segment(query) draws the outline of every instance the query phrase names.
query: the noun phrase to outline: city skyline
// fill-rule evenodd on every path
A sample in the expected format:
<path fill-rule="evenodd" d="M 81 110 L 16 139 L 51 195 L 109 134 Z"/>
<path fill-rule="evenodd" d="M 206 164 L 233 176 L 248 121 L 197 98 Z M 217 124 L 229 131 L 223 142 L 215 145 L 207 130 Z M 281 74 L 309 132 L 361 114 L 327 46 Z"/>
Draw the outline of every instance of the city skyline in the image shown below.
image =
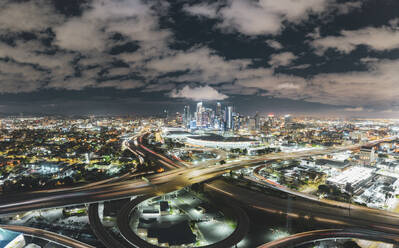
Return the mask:
<path fill-rule="evenodd" d="M 39 0 L 1 0 L 0 5 L 0 248 L 45 248 L 49 247 L 96 248 L 164 247 L 305 248 L 324 247 L 347 248 L 399 248 L 399 1 L 391 0 Z"/>
<path fill-rule="evenodd" d="M 190 116 L 190 128 L 186 127 L 181 115 L 143 118 L 129 116 L 119 117 L 96 116 L 67 118 L 25 117 L 0 118 L 0 221 L 1 243 L 18 243 L 17 247 L 46 247 L 54 242 L 64 244 L 68 247 L 148 247 L 202 247 L 207 246 L 248 248 L 257 247 L 303 247 L 305 237 L 311 248 L 318 242 L 335 247 L 373 247 L 372 241 L 383 241 L 387 244 L 378 243 L 382 248 L 397 244 L 399 209 L 399 120 L 353 120 L 302 118 L 270 115 L 266 118 L 258 115 L 247 117 L 237 114 L 232 106 L 217 104 L 211 107 L 198 101 L 197 107 L 190 112 L 186 106 L 186 116 Z M 215 126 L 221 118 L 224 122 L 222 126 Z"/>
<path fill-rule="evenodd" d="M 40 1 L 5 1 L 1 3 L 0 38 L 0 112 L 5 113 L 123 114 L 159 114 L 160 106 L 165 106 L 172 111 L 182 111 L 181 107 L 201 100 L 222 103 L 236 106 L 240 112 L 251 115 L 257 112 L 264 114 L 271 112 L 329 116 L 398 118 L 397 70 L 399 45 L 397 3 L 392 1 L 301 1 L 239 0 L 198 2 L 194 1 L 58 1 L 44 0 Z"/>

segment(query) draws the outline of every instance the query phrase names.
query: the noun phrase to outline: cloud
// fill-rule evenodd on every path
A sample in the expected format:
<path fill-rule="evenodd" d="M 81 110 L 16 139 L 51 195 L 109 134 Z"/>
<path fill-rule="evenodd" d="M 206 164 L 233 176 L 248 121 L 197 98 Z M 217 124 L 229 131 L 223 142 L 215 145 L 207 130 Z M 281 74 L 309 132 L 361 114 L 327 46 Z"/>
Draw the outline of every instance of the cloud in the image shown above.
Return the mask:
<path fill-rule="evenodd" d="M 349 31 L 345 30 L 341 31 L 339 36 L 329 36 L 321 38 L 316 39 L 311 42 L 312 46 L 316 49 L 317 53 L 321 55 L 329 48 L 335 49 L 343 53 L 349 53 L 355 49 L 360 45 L 364 45 L 372 49 L 380 51 L 396 49 L 399 48 L 399 29 L 387 26 L 383 26 L 381 27 L 367 27 L 362 29 Z"/>
<path fill-rule="evenodd" d="M 268 0 L 261 0 L 260 5 L 265 11 L 269 11 L 274 14 L 282 15 L 284 19 L 294 23 L 297 23 L 304 20 L 308 18 L 309 14 L 314 13 L 320 13 L 325 11 L 330 1 L 320 0 L 282 0 L 278 1 Z"/>
<path fill-rule="evenodd" d="M 208 48 L 196 48 L 188 51 L 175 52 L 169 56 L 148 63 L 148 68 L 159 76 L 162 83 L 175 82 L 185 83 L 194 82 L 204 83 L 210 85 L 217 85 L 222 94 L 255 94 L 259 93 L 265 96 L 270 96 L 278 98 L 284 98 L 335 105 L 359 107 L 369 105 L 385 106 L 391 104 L 398 103 L 399 92 L 394 90 L 399 83 L 398 77 L 399 60 L 380 60 L 368 59 L 366 64 L 368 71 L 354 71 L 339 73 L 321 73 L 308 78 L 275 72 L 274 68 L 252 68 L 250 60 L 226 60 Z M 277 56 L 271 62 L 274 66 L 290 64 L 295 55 L 282 53 Z M 306 68 L 311 65 L 298 65 L 298 68 Z M 169 74 L 179 70 L 183 72 L 172 75 Z M 174 96 L 179 91 L 174 90 Z"/>
<path fill-rule="evenodd" d="M 1 21 L 8 13 L 0 15 L 0 36 L 5 37 L 11 36 L 14 42 L 6 43 L 0 40 L 0 59 L 9 60 L 18 64 L 28 65 L 14 68 L 20 72 L 4 74 L 1 76 L 3 80 L 0 85 L 0 92 L 28 92 L 48 88 L 75 90 L 81 90 L 90 87 L 112 87 L 120 89 L 130 89 L 141 87 L 146 81 L 129 80 L 131 74 L 140 79 L 140 74 L 146 72 L 145 63 L 150 59 L 171 53 L 166 46 L 171 33 L 167 30 L 159 27 L 159 18 L 168 8 L 167 4 L 155 1 L 145 2 L 138 0 L 129 1 L 125 0 L 111 1 L 113 0 L 92 1 L 82 13 L 82 16 L 67 17 L 57 14 L 52 2 L 41 0 L 38 1 L 10 2 L 0 2 L 0 12 L 8 10 L 12 13 L 24 13 L 19 21 Z M 116 55 L 109 54 L 107 51 L 112 47 L 128 41 L 137 43 L 139 47 L 136 52 Z M 35 32 L 33 38 L 27 39 L 15 32 L 24 31 Z M 119 34 L 123 41 L 111 39 L 114 34 Z M 52 32 L 42 31 L 51 28 Z M 18 86 L 26 83 L 26 87 Z M 129 67 L 124 69 L 116 66 Z M 27 73 L 33 74 L 30 78 Z M 150 80 L 152 74 L 148 74 Z M 22 77 L 18 75 L 27 75 Z"/>
<path fill-rule="evenodd" d="M 187 85 L 180 90 L 175 89 L 169 93 L 169 96 L 173 98 L 185 98 L 197 101 L 204 100 L 223 100 L 229 97 L 225 95 L 220 93 L 212 87 L 208 86 L 191 87 Z"/>
<path fill-rule="evenodd" d="M 185 51 L 175 52 L 163 58 L 153 60 L 147 63 L 147 68 L 156 73 L 160 74 L 160 75 L 178 71 L 185 72 L 183 75 L 168 77 L 165 79 L 177 82 L 201 82 L 209 84 L 224 82 L 228 82 L 234 80 L 234 74 L 241 69 L 245 68 L 250 62 L 249 60 L 233 60 L 227 61 L 218 55 L 211 49 L 204 47 L 199 47 Z"/>
<path fill-rule="evenodd" d="M 133 89 L 144 86 L 144 83 L 139 81 L 133 80 L 125 80 L 127 81 L 119 80 L 109 80 L 111 81 L 106 81 L 102 82 L 95 87 L 110 87 L 118 89 Z"/>
<path fill-rule="evenodd" d="M 71 50 L 84 51 L 96 49 L 101 51 L 112 42 L 109 38 L 113 33 L 119 33 L 128 37 L 132 40 L 141 42 L 140 45 L 148 47 L 161 42 L 168 38 L 170 34 L 167 30 L 160 30 L 158 26 L 158 15 L 152 7 L 156 7 L 144 4 L 141 0 L 131 0 L 133 1 L 124 0 L 116 1 L 108 0 L 102 1 L 94 1 L 88 10 L 85 11 L 81 17 L 75 17 L 70 19 L 62 25 L 55 28 L 56 36 L 56 42 L 60 47 Z"/>
<path fill-rule="evenodd" d="M 248 88 L 252 90 L 257 89 L 267 91 L 261 95 L 283 98 L 341 106 L 354 106 L 354 108 L 368 106 L 383 108 L 399 105 L 399 90 L 396 90 L 399 83 L 399 60 L 377 60 L 366 63 L 368 70 L 364 71 L 353 71 L 338 73 L 321 73 L 308 78 L 299 77 L 299 76 L 277 73 L 272 69 L 259 68 L 255 69 L 248 68 L 238 71 L 234 74 L 236 91 L 240 91 L 239 86 L 243 88 Z"/>
<path fill-rule="evenodd" d="M 275 34 L 279 33 L 282 27 L 281 19 L 278 14 L 271 12 L 266 11 L 260 3 L 252 1 L 240 0 L 234 0 L 229 2 L 228 6 L 220 10 L 220 17 L 222 21 L 219 25 L 220 28 L 229 31 L 237 31 L 244 34 L 251 35 L 271 34 Z"/>
<path fill-rule="evenodd" d="M 267 40 L 266 43 L 271 47 L 277 50 L 282 49 L 283 47 L 278 41 L 274 40 Z"/>
<path fill-rule="evenodd" d="M 311 14 L 333 13 L 338 14 L 345 14 L 352 10 L 361 6 L 361 2 L 341 3 L 337 3 L 331 0 L 262 0 L 258 1 L 246 0 L 228 0 L 226 4 L 222 4 L 218 5 L 217 3 L 209 4 L 204 3 L 185 6 L 186 12 L 197 16 L 202 16 L 219 20 L 218 27 L 227 32 L 237 31 L 247 35 L 256 35 L 279 34 L 283 28 L 286 22 L 297 24 L 307 20 Z"/>
<path fill-rule="evenodd" d="M 210 85 L 218 85 L 222 93 L 235 94 L 255 94 L 260 90 L 267 91 L 266 95 L 287 98 L 299 99 L 303 97 L 302 90 L 306 85 L 306 81 L 300 77 L 282 74 L 275 74 L 273 69 L 263 68 L 251 68 L 251 61 L 246 59 L 236 60 L 227 60 L 217 54 L 208 48 L 200 47 L 186 51 L 176 52 L 164 58 L 148 62 L 147 66 L 150 72 L 157 74 L 160 78 L 157 81 L 163 84 L 171 82 L 180 83 L 188 83 L 195 82 Z M 276 57 L 273 63 L 281 65 L 288 65 L 294 57 L 292 53 L 288 53 Z M 173 91 L 175 96 L 178 91 Z M 186 90 L 190 89 L 187 85 Z M 183 73 L 175 73 L 179 71 Z M 170 73 L 174 73 L 173 77 Z"/>
<path fill-rule="evenodd" d="M 201 3 L 199 4 L 191 5 L 191 6 L 187 4 L 183 6 L 183 10 L 192 15 L 197 16 L 201 16 L 211 18 L 215 18 L 217 17 L 217 13 L 218 3 L 209 4 L 209 5 L 205 3 Z"/>
<path fill-rule="evenodd" d="M 12 93 L 31 92 L 36 90 L 42 87 L 44 83 L 39 81 L 42 78 L 46 76 L 46 72 L 36 70 L 32 66 L 24 64 L 13 62 L 6 62 L 0 60 L 0 93 Z"/>
<path fill-rule="evenodd" d="M 301 87 L 297 84 L 291 83 L 282 83 L 278 85 L 277 84 L 277 89 L 298 89 Z"/>
<path fill-rule="evenodd" d="M 337 13 L 342 14 L 347 14 L 353 10 L 355 9 L 359 9 L 362 7 L 363 3 L 362 1 L 357 1 L 353 2 L 337 3 L 334 4 L 334 8 L 335 8 Z"/>
<path fill-rule="evenodd" d="M 368 71 L 356 71 L 341 73 L 324 73 L 316 75 L 308 82 L 308 86 L 304 89 L 304 93 L 307 97 L 307 101 L 315 102 L 319 102 L 336 105 L 340 105 L 363 106 L 367 105 L 376 106 L 389 106 L 398 104 L 399 91 L 396 90 L 399 83 L 399 72 L 397 69 L 399 65 L 399 60 L 382 60 L 374 62 L 367 63 Z"/>
<path fill-rule="evenodd" d="M 144 92 L 154 92 L 165 91 L 169 91 L 176 88 L 176 85 L 172 83 L 164 83 L 160 84 L 148 84 L 143 91 Z"/>
<path fill-rule="evenodd" d="M 83 20 L 80 18 L 73 18 L 59 27 L 55 27 L 54 31 L 56 32 L 56 40 L 55 44 L 65 49 L 79 51 L 88 51 L 93 50 L 104 51 L 106 44 L 105 45 L 106 37 L 105 33 L 101 31 L 97 23 L 93 20 Z"/>
<path fill-rule="evenodd" d="M 309 64 L 299 64 L 301 65 L 291 66 L 290 69 L 298 69 L 296 70 L 301 69 L 305 69 L 311 67 L 311 65 Z"/>
<path fill-rule="evenodd" d="M 398 109 L 394 109 L 391 108 L 387 109 L 386 109 L 379 111 L 386 114 L 393 114 L 391 113 L 398 114 L 399 112 L 399 110 Z"/>
<path fill-rule="evenodd" d="M 63 21 L 63 17 L 56 12 L 53 6 L 50 1 L 43 0 L 27 1 L 11 1 L 3 0 L 0 4 L 0 30 L 5 30 L 10 32 L 33 31 L 37 31 L 44 30 Z"/>
<path fill-rule="evenodd" d="M 399 18 L 393 18 L 395 19 L 391 19 L 389 22 L 389 24 L 391 27 L 395 27 L 399 26 Z"/>
<path fill-rule="evenodd" d="M 75 55 L 71 53 L 60 51 L 54 54 L 47 54 L 47 47 L 40 42 L 36 40 L 25 41 L 17 40 L 14 45 L 9 45 L 5 43 L 0 43 L 0 58 L 9 58 L 16 61 L 20 63 L 24 63 L 35 64 L 44 69 L 56 69 L 69 70 L 71 66 L 67 64 L 73 59 Z"/>
<path fill-rule="evenodd" d="M 307 34 L 306 37 L 308 37 L 315 40 L 316 39 L 320 39 L 321 37 L 320 30 L 320 26 L 316 27 L 313 31 L 313 32 Z"/>
<path fill-rule="evenodd" d="M 110 77 L 120 76 L 124 75 L 128 75 L 132 70 L 130 68 L 124 67 L 115 67 L 107 69 L 107 76 Z"/>
<path fill-rule="evenodd" d="M 275 35 L 271 38 L 259 37 L 259 41 L 266 40 L 266 44 L 276 50 L 268 62 L 272 67 L 260 67 L 257 60 L 248 58 L 230 59 L 220 52 L 199 43 L 181 50 L 172 45 L 176 38 L 173 31 L 164 27 L 166 22 L 160 22 L 161 18 L 171 20 L 169 6 L 162 1 L 120 0 L 91 1 L 79 16 L 67 17 L 60 15 L 48 1 L 36 1 L 0 2 L 0 36 L 13 37 L 11 42 L 0 41 L 0 93 L 16 93 L 37 91 L 43 89 L 81 90 L 88 88 L 99 88 L 134 89 L 138 92 L 167 92 L 171 98 L 186 98 L 196 100 L 222 100 L 232 94 L 247 95 L 259 95 L 336 105 L 347 111 L 378 106 L 383 110 L 399 104 L 398 79 L 399 60 L 375 58 L 365 55 L 360 61 L 368 70 L 333 73 L 319 73 L 305 78 L 295 70 L 308 68 L 311 64 L 298 64 L 292 62 L 304 53 L 291 52 L 280 43 L 281 37 L 276 37 L 287 25 L 300 24 L 308 19 L 310 15 L 323 17 L 336 11 L 346 13 L 361 6 L 359 2 L 339 4 L 332 0 L 258 0 L 229 0 L 223 2 L 182 5 L 187 14 L 215 19 L 216 27 L 226 32 L 237 32 L 247 35 Z M 398 21 L 392 20 L 388 26 L 363 28 L 358 30 L 346 30 L 335 36 L 321 37 L 320 28 L 315 28 L 313 33 L 307 36 L 313 47 L 321 54 L 330 47 L 347 54 L 361 44 L 379 51 L 399 48 Z M 127 43 L 135 44 L 138 48 L 115 55 L 110 53 L 113 47 Z M 25 39 L 20 34 L 24 31 L 33 32 L 38 39 Z M 10 16 L 13 12 L 22 22 L 11 22 Z M 274 69 L 284 67 L 284 73 Z"/>
<path fill-rule="evenodd" d="M 374 63 L 379 61 L 379 60 L 378 58 L 368 57 L 363 57 L 365 58 L 361 58 L 360 61 L 363 63 L 370 63 L 370 62 Z"/>
<path fill-rule="evenodd" d="M 344 108 L 345 111 L 352 112 L 360 112 L 364 111 L 364 108 L 362 107 L 356 107 L 352 108 Z"/>
<path fill-rule="evenodd" d="M 255 87 L 244 87 L 241 85 L 233 83 L 229 84 L 224 84 L 220 86 L 220 90 L 224 93 L 226 94 L 243 95 L 254 95 L 259 93 L 260 91 L 261 90 Z"/>
<path fill-rule="evenodd" d="M 304 95 L 304 91 L 307 85 L 307 83 L 305 79 L 297 76 L 282 74 L 275 73 L 273 69 L 258 68 L 256 69 L 249 69 L 241 71 L 236 74 L 236 85 L 240 85 L 242 87 L 263 90 L 267 92 L 261 95 L 267 96 L 271 96 L 279 98 L 299 99 L 303 99 Z"/>
<path fill-rule="evenodd" d="M 287 66 L 291 64 L 291 62 L 297 58 L 292 52 L 282 52 L 284 53 L 274 54 L 272 55 L 269 61 L 269 64 L 273 67 L 283 66 Z"/>

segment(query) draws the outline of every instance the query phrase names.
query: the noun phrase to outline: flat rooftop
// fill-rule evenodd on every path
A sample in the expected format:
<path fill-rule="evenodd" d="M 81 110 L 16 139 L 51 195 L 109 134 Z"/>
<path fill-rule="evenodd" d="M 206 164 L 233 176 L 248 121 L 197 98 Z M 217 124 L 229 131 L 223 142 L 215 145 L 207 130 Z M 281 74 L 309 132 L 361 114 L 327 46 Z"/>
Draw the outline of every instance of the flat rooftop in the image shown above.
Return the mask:
<path fill-rule="evenodd" d="M 189 136 L 188 138 L 200 140 L 210 141 L 227 142 L 253 142 L 257 140 L 243 137 L 225 137 L 220 135 L 214 134 L 205 134 L 207 135 L 197 136 Z"/>
<path fill-rule="evenodd" d="M 170 135 L 193 135 L 189 132 L 185 131 L 167 131 L 167 134 Z"/>
<path fill-rule="evenodd" d="M 12 241 L 18 237 L 18 236 L 22 234 L 17 232 L 11 231 L 10 231 L 0 228 L 0 247 L 5 247 Z"/>

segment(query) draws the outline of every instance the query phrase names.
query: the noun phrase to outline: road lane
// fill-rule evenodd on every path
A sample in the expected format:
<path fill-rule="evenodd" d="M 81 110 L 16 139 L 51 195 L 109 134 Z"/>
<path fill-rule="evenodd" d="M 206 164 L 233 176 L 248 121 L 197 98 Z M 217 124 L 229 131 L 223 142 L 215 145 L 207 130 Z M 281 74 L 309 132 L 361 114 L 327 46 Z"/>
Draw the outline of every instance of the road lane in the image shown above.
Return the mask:
<path fill-rule="evenodd" d="M 30 227 L 13 225 L 0 225 L 0 229 L 1 228 L 22 233 L 41 238 L 42 239 L 50 241 L 64 246 L 76 248 L 94 248 L 94 247 L 81 242 L 62 235 L 58 234 L 48 231 L 40 229 Z"/>

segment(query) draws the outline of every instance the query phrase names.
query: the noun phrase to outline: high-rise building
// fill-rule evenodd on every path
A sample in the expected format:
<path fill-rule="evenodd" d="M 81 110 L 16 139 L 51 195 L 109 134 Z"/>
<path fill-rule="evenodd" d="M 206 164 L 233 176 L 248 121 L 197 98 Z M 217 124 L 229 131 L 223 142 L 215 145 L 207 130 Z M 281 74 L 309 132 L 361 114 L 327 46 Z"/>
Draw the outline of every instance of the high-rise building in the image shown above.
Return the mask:
<path fill-rule="evenodd" d="M 291 122 L 292 120 L 292 119 L 291 115 L 287 114 L 289 115 L 285 115 L 284 118 L 284 122 L 287 124 Z"/>
<path fill-rule="evenodd" d="M 177 124 L 183 124 L 183 119 L 184 117 L 180 114 L 182 113 L 176 112 L 175 116 L 175 120 Z"/>
<path fill-rule="evenodd" d="M 247 123 L 247 127 L 249 131 L 252 131 L 256 129 L 256 122 L 255 118 L 249 118 Z"/>
<path fill-rule="evenodd" d="M 198 127 L 202 127 L 203 125 L 203 115 L 204 109 L 203 104 L 202 102 L 198 102 L 197 104 L 196 113 L 196 126 Z"/>
<path fill-rule="evenodd" d="M 267 120 L 267 125 L 270 127 L 274 126 L 275 122 L 275 118 L 274 114 L 269 114 Z"/>
<path fill-rule="evenodd" d="M 219 102 L 217 102 L 216 111 L 216 117 L 220 117 L 219 118 L 222 116 L 222 112 L 221 103 Z"/>
<path fill-rule="evenodd" d="M 197 112 L 202 112 L 203 104 L 202 102 L 198 102 L 197 105 L 196 112 L 199 113 Z"/>
<path fill-rule="evenodd" d="M 234 129 L 233 114 L 233 106 L 229 106 L 227 107 L 226 116 L 226 127 L 229 131 L 230 130 Z"/>
<path fill-rule="evenodd" d="M 202 126 L 205 127 L 209 127 L 213 125 L 214 120 L 215 116 L 215 112 L 210 108 L 204 108 L 204 110 L 202 116 Z"/>
<path fill-rule="evenodd" d="M 226 107 L 224 111 L 220 102 L 216 103 L 216 109 L 212 108 L 208 108 L 204 106 L 203 102 L 198 102 L 196 108 L 194 115 L 187 118 L 186 113 L 183 118 L 186 118 L 195 121 L 195 125 L 197 129 L 206 128 L 211 128 L 223 130 L 228 129 L 232 130 L 235 129 L 234 124 L 239 122 L 234 119 L 235 117 L 232 106 Z M 189 113 L 189 107 L 185 105 L 185 113 L 188 111 Z M 189 125 L 192 127 L 192 124 Z M 191 123 L 190 121 L 187 123 Z"/>
<path fill-rule="evenodd" d="M 260 129 L 260 117 L 258 112 L 257 111 L 254 117 L 255 123 L 255 129 L 258 130 Z"/>
<path fill-rule="evenodd" d="M 191 116 L 190 107 L 191 106 L 187 105 L 185 106 L 184 107 L 183 120 L 183 124 L 186 128 L 190 126 Z"/>

